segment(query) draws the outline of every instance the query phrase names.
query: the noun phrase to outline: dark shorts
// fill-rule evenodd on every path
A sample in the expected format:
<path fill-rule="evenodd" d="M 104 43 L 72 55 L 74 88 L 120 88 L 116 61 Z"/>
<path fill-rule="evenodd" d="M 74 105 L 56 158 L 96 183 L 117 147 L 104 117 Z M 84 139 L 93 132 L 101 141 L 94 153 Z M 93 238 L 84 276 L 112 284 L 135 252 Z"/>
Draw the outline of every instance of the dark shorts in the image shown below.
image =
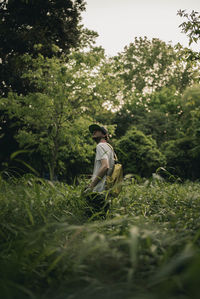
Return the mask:
<path fill-rule="evenodd" d="M 91 192 L 93 193 L 89 194 L 86 196 L 87 210 L 86 214 L 90 217 L 95 214 L 99 216 L 105 216 L 107 211 L 108 211 L 109 207 L 108 201 L 107 203 L 105 200 L 105 195 L 97 192 Z"/>

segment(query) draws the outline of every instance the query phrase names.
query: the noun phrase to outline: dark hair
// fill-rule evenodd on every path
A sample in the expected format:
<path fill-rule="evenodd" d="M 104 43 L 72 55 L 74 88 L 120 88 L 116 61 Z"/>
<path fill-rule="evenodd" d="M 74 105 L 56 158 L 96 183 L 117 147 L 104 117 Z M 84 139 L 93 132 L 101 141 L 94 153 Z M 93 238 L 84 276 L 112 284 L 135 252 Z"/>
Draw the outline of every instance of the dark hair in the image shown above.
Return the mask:
<path fill-rule="evenodd" d="M 107 133 L 105 136 L 105 140 L 108 141 L 109 139 L 109 135 Z"/>

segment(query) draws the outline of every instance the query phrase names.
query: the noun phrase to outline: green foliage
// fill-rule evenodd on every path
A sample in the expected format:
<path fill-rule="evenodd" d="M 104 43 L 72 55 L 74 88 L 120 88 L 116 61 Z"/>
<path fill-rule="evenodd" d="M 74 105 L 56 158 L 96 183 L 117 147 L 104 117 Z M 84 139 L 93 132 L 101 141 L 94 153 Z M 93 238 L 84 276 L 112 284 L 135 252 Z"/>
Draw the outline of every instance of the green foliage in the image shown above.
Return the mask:
<path fill-rule="evenodd" d="M 200 151 L 199 140 L 195 140 L 193 137 L 189 136 L 184 136 L 186 137 L 179 138 L 175 140 L 171 140 L 167 142 L 163 143 L 161 149 L 165 156 L 167 161 L 167 166 L 172 172 L 180 177 L 185 179 L 189 177 L 192 179 L 195 179 L 199 177 L 199 155 Z"/>
<path fill-rule="evenodd" d="M 3 0 L 0 4 L 0 17 L 1 21 L 0 26 L 1 43 L 0 50 L 0 57 L 2 61 L 0 65 L 0 74 L 4 81 L 0 83 L 0 94 L 5 94 L 11 87 L 13 91 L 24 93 L 24 83 L 27 82 L 20 79 L 21 75 L 28 65 L 23 64 L 23 61 L 21 61 L 20 56 L 26 53 L 36 55 L 39 53 L 47 57 L 51 57 L 55 55 L 59 56 L 63 53 L 69 52 L 70 48 L 78 46 L 80 41 L 80 30 L 79 25 L 81 12 L 85 9 L 85 3 L 81 0 L 71 1 L 59 0 L 61 1 L 37 0 L 26 1 L 20 0 Z"/>
<path fill-rule="evenodd" d="M 65 181 L 70 182 L 76 177 L 82 174 L 86 175 L 87 174 L 91 174 L 93 165 L 95 145 L 91 137 L 91 135 L 88 128 L 91 123 L 90 119 L 79 118 L 81 119 L 77 119 L 71 127 L 68 133 L 68 139 L 66 139 L 64 144 L 61 147 L 58 156 L 58 174 L 59 178 Z"/>
<path fill-rule="evenodd" d="M 193 85 L 195 86 L 188 87 L 185 91 L 183 95 L 183 122 L 183 126 L 186 132 L 186 134 L 196 136 L 198 137 L 198 132 L 200 128 L 200 85 Z"/>
<path fill-rule="evenodd" d="M 150 94 L 142 95 L 138 95 L 134 93 L 128 98 L 120 110 L 116 114 L 114 120 L 117 124 L 117 128 L 116 132 L 118 136 L 124 135 L 128 128 L 132 125 L 136 126 L 140 130 L 147 135 L 151 135 L 156 140 L 158 145 L 162 144 L 164 141 L 176 138 L 180 129 L 180 125 L 178 125 L 179 120 L 182 113 L 182 104 L 181 95 L 177 93 L 175 86 L 170 86 L 172 88 L 164 87 L 159 91 Z"/>
<path fill-rule="evenodd" d="M 83 184 L 77 187 L 59 183 L 53 183 L 28 176 L 20 179 L 7 182 L 1 179 L 0 204 L 0 231 L 1 235 L 0 246 L 1 284 L 1 295 L 4 299 L 15 298 L 64 298 L 68 297 L 81 298 L 153 298 L 158 299 L 162 294 L 162 298 L 198 298 L 199 286 L 198 280 L 199 274 L 199 218 L 198 207 L 200 199 L 199 194 L 199 183 L 171 184 L 155 180 L 149 180 L 136 184 L 133 179 L 129 179 L 124 183 L 123 190 L 120 196 L 112 199 L 109 212 L 106 220 L 90 221 L 85 215 L 87 205 L 82 194 Z"/>
<path fill-rule="evenodd" d="M 69 1 L 63 0 L 33 0 L 29 1 L 21 0 L 2 0 L 0 3 L 0 34 L 1 38 L 0 49 L 0 97 L 7 97 L 9 92 L 15 92 L 19 95 L 25 95 L 38 92 L 36 85 L 32 85 L 28 79 L 22 76 L 29 71 L 34 68 L 32 59 L 28 59 L 28 57 L 37 57 L 39 53 L 45 57 L 61 57 L 69 53 L 72 48 L 81 47 L 83 35 L 85 41 L 83 46 L 86 46 L 87 35 L 88 39 L 88 45 L 91 41 L 96 36 L 94 32 L 87 30 L 84 31 L 80 25 L 81 13 L 85 8 L 85 3 L 81 0 Z M 0 129 L 2 138 L 0 141 L 1 152 L 0 157 L 1 168 L 3 163 L 8 163 L 10 154 L 20 149 L 14 137 L 23 126 L 17 117 L 10 119 L 3 108 L 0 112 Z M 40 157 L 34 160 L 33 155 L 32 158 L 38 167 Z"/>
<path fill-rule="evenodd" d="M 155 172 L 158 167 L 165 165 L 165 158 L 162 154 L 157 147 L 156 142 L 151 136 L 146 136 L 143 132 L 139 131 L 134 127 L 130 128 L 126 134 L 116 142 L 116 149 L 118 153 L 119 159 L 122 163 L 125 171 L 125 173 L 131 173 L 146 177 L 150 177 L 153 172 Z"/>
<path fill-rule="evenodd" d="M 197 11 L 191 10 L 193 11 L 189 14 L 185 11 L 187 10 L 180 10 L 176 13 L 181 17 L 187 18 L 185 19 L 188 21 L 185 21 L 178 26 L 182 29 L 182 32 L 186 34 L 188 34 L 187 35 L 189 39 L 189 45 L 191 45 L 194 41 L 195 43 L 199 42 L 200 38 L 200 15 Z M 200 60 L 200 53 L 191 51 L 192 50 L 188 49 L 186 51 L 187 57 L 188 55 L 187 60 L 190 61 L 196 60 Z"/>
<path fill-rule="evenodd" d="M 174 47 L 156 38 L 149 40 L 145 37 L 141 38 L 135 38 L 135 41 L 129 45 L 125 47 L 123 52 L 113 58 L 113 69 L 117 76 L 121 77 L 124 82 L 124 87 L 123 94 L 127 97 L 132 94 L 133 91 L 140 94 L 152 93 L 153 92 L 158 91 L 163 87 L 169 87 L 174 86 L 181 93 L 185 88 L 188 85 L 194 80 L 198 80 L 198 72 L 195 70 L 196 62 L 186 61 L 183 47 L 180 44 L 179 47 Z"/>
<path fill-rule="evenodd" d="M 199 85 L 195 85 L 187 88 L 184 93 L 181 101 L 182 113 L 181 117 L 179 121 L 179 129 L 180 133 L 177 137 L 162 144 L 161 148 L 166 157 L 167 161 L 167 165 L 172 168 L 174 173 L 183 178 L 195 179 L 199 177 L 199 173 L 200 141 L 200 134 L 199 136 L 200 128 L 200 99 L 200 90 Z"/>
<path fill-rule="evenodd" d="M 31 53 L 36 49 L 35 44 L 41 45 L 36 48 L 40 50 L 40 53 L 48 56 L 52 56 L 52 45 L 58 46 L 62 51 L 66 51 L 72 46 L 77 44 L 79 35 L 77 25 L 80 19 L 80 13 L 84 10 L 85 6 L 82 0 L 70 1 L 51 1 L 47 0 L 39 1 L 7 0 L 9 1 L 1 1 L 0 10 L 1 18 L 2 20 L 0 29 L 4 44 L 4 50 L 21 54 L 26 52 Z"/>
<path fill-rule="evenodd" d="M 86 119 L 86 115 L 93 113 L 95 116 L 95 111 L 100 109 L 99 105 L 105 98 L 102 99 L 102 81 L 99 80 L 99 76 L 94 74 L 96 68 L 103 57 L 103 51 L 96 48 L 87 53 L 75 52 L 68 57 L 68 63 L 57 58 L 46 58 L 41 55 L 34 59 L 28 55 L 24 55 L 24 60 L 31 60 L 33 68 L 22 76 L 28 79 L 38 92 L 29 93 L 25 96 L 14 93 L 9 93 L 8 98 L 1 99 L 1 109 L 6 111 L 11 119 L 17 118 L 20 122 L 22 126 L 16 134 L 16 138 L 21 148 L 30 148 L 40 153 L 45 163 L 49 165 L 51 179 L 55 176 L 55 170 L 60 173 L 58 166 L 67 160 L 71 161 L 67 166 L 68 169 L 78 157 L 87 162 L 89 155 L 87 151 L 91 152 L 87 145 L 82 145 L 87 142 L 83 138 L 83 130 L 88 131 L 88 127 L 90 118 Z M 96 92 L 93 97 L 94 88 L 96 88 Z M 83 115 L 86 120 L 83 122 Z M 79 124 L 82 120 L 82 125 Z M 81 160 L 79 166 L 81 167 Z"/>
<path fill-rule="evenodd" d="M 155 168 L 165 164 L 165 160 L 159 149 L 166 153 L 168 166 L 177 168 L 177 173 L 184 177 L 198 178 L 197 172 L 185 171 L 184 162 L 194 165 L 200 152 L 199 140 L 200 124 L 200 116 L 198 103 L 199 93 L 199 73 L 199 61 L 188 59 L 188 49 L 178 44 L 174 47 L 158 39 L 137 38 L 120 53 L 114 57 L 106 58 L 103 47 L 95 47 L 95 39 L 99 34 L 80 25 L 80 13 L 85 9 L 85 4 L 82 0 L 72 1 L 13 1 L 1 1 L 0 12 L 2 19 L 0 26 L 4 43 L 0 47 L 0 71 L 3 75 L 0 88 L 1 95 L 0 112 L 0 134 L 1 150 L 0 157 L 1 169 L 8 166 L 12 168 L 14 163 L 24 164 L 24 169 L 34 169 L 43 176 L 50 172 L 51 179 L 55 177 L 70 182 L 79 174 L 90 173 L 92 168 L 93 148 L 87 128 L 90 122 L 99 122 L 111 129 L 111 135 L 124 139 L 133 126 L 145 136 L 138 138 L 139 145 L 131 144 L 133 153 L 139 160 L 133 164 L 126 163 L 132 159 L 122 154 L 126 168 L 143 176 L 149 176 Z M 178 14 L 188 18 L 188 22 L 181 26 L 194 42 L 198 34 L 198 13 L 193 11 L 190 16 L 181 10 Z M 171 150 L 179 149 L 182 143 L 187 146 L 188 151 L 175 157 Z M 9 157 L 20 150 L 30 150 L 11 162 Z"/>

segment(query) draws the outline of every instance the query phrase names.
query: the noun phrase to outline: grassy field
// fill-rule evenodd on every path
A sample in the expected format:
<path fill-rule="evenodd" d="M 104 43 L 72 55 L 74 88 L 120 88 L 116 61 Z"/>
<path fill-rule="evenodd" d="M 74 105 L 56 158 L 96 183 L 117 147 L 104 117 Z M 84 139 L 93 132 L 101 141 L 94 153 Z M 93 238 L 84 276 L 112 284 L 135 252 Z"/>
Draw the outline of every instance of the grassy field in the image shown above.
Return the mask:
<path fill-rule="evenodd" d="M 29 176 L 18 179 L 0 180 L 0 188 L 0 277 L 0 298 L 4 299 L 11 298 L 65 299 L 94 298 L 129 298 L 145 299 L 164 298 L 199 298 L 200 266 L 200 183 L 196 182 L 174 183 L 163 182 L 158 180 L 145 180 L 138 182 L 132 179 L 127 180 L 119 197 L 110 199 L 110 208 L 104 220 L 98 214 L 90 218 L 86 217 L 88 206 L 82 192 L 84 183 L 75 186 L 70 186 L 63 183 L 54 183 Z"/>

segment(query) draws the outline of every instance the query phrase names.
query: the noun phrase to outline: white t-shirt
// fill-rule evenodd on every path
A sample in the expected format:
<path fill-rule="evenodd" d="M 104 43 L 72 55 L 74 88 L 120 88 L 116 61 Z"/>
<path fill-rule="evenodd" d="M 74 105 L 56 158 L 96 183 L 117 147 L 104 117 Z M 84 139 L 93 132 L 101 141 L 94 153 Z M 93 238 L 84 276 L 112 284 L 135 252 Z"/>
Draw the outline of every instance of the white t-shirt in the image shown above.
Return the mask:
<path fill-rule="evenodd" d="M 108 160 L 109 168 L 107 174 L 108 175 L 111 175 L 113 170 L 114 164 L 114 152 L 106 142 L 101 142 L 97 144 L 96 149 L 96 153 L 93 172 L 92 178 L 92 182 L 94 180 L 98 173 L 101 166 L 101 161 L 102 159 L 106 159 Z M 106 176 L 106 175 L 105 175 L 94 188 L 93 191 L 97 192 L 101 192 L 105 190 Z"/>

